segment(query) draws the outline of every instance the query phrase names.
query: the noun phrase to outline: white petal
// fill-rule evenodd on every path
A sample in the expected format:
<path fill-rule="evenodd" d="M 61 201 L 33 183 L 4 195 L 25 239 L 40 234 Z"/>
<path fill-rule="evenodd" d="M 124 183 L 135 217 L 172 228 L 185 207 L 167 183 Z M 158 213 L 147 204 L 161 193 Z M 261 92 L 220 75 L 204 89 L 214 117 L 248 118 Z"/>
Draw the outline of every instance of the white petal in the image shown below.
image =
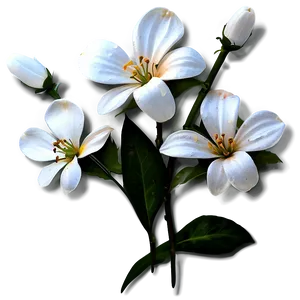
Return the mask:
<path fill-rule="evenodd" d="M 284 131 L 285 125 L 279 117 L 275 113 L 268 111 L 260 111 L 253 114 L 248 118 L 247 118 L 238 131 L 235 138 L 235 141 L 237 149 L 245 151 L 255 151 L 264 150 L 269 148 L 275 145 L 280 139 Z"/>
<path fill-rule="evenodd" d="M 228 138 L 234 138 L 236 129 L 236 124 L 238 116 L 239 104 L 240 100 L 239 97 L 232 94 L 228 92 L 221 90 L 215 90 L 209 92 L 205 98 L 201 106 L 201 118 L 208 132 L 214 141 L 215 137 L 213 136 L 217 133 L 220 137 L 221 134 L 225 134 L 225 146 L 227 147 Z"/>
<path fill-rule="evenodd" d="M 192 77 L 196 76 L 203 72 L 206 67 L 205 61 L 199 53 L 195 50 L 191 48 L 187 47 L 181 47 L 183 48 L 176 49 L 166 54 L 163 58 L 158 67 L 156 76 L 164 80 L 181 79 Z"/>
<path fill-rule="evenodd" d="M 123 66 L 130 61 L 130 59 L 123 49 L 114 43 L 109 41 L 103 40 L 97 40 L 87 46 L 83 53 L 81 53 L 79 60 L 79 66 L 80 70 L 84 76 L 93 81 L 105 84 L 114 84 L 135 83 L 134 79 L 130 79 L 131 74 L 123 70 Z"/>
<path fill-rule="evenodd" d="M 114 128 L 112 128 L 108 126 L 103 126 L 90 133 L 84 140 L 79 150 L 79 154 L 78 158 L 81 158 L 86 156 L 97 151 L 102 148 L 110 134 L 113 129 Z"/>
<path fill-rule="evenodd" d="M 172 12 L 165 8 L 154 8 L 144 15 L 136 25 L 133 32 L 133 46 L 136 59 L 140 56 L 146 57 L 150 60 L 150 64 L 158 64 L 164 55 L 184 34 L 184 26 L 178 17 Z"/>
<path fill-rule="evenodd" d="M 210 150 L 208 146 L 209 140 L 197 133 L 193 131 L 187 130 L 181 130 L 176 132 L 169 135 L 161 147 L 160 150 L 161 153 L 172 157 L 191 158 L 211 158 L 218 157 L 217 155 L 213 154 Z"/>
<path fill-rule="evenodd" d="M 7 60 L 7 66 L 11 73 L 24 83 L 29 86 L 35 88 L 42 88 L 44 82 L 48 75 L 46 68 L 39 62 L 35 59 L 19 54 L 14 54 Z"/>
<path fill-rule="evenodd" d="M 211 193 L 216 196 L 222 193 L 230 186 L 230 182 L 228 181 L 227 176 L 225 173 L 223 166 L 224 159 L 220 158 L 220 159 L 215 160 L 209 165 L 207 173 L 207 181 L 208 187 Z"/>
<path fill-rule="evenodd" d="M 98 105 L 97 109 L 99 114 L 101 115 L 109 113 L 117 109 L 123 105 L 129 98 L 132 94 L 134 90 L 138 88 L 140 86 L 139 84 L 135 85 L 130 84 L 132 85 L 127 85 L 114 88 L 105 93 L 102 97 Z"/>
<path fill-rule="evenodd" d="M 77 157 L 75 156 L 71 162 L 67 164 L 63 171 L 61 175 L 61 186 L 64 191 L 64 192 L 69 193 L 71 192 L 76 188 L 80 181 L 81 177 L 81 169 L 78 163 Z"/>
<path fill-rule="evenodd" d="M 61 161 L 56 162 L 58 163 L 55 162 L 43 168 L 40 173 L 38 179 L 39 184 L 41 187 L 45 187 L 49 185 L 55 176 L 68 162 L 65 160 Z"/>
<path fill-rule="evenodd" d="M 65 99 L 60 99 L 52 102 L 46 112 L 45 116 L 45 120 L 48 126 L 53 133 L 58 139 L 62 139 L 71 140 L 75 147 L 79 147 L 79 140 L 83 129 L 84 121 L 84 115 L 82 110 L 77 105 L 72 102 Z"/>
<path fill-rule="evenodd" d="M 252 159 L 246 152 L 242 151 L 236 151 L 232 156 L 224 160 L 223 167 L 225 172 L 230 183 L 237 189 L 245 192 L 251 189 L 257 184 L 259 177 L 257 169 Z"/>
<path fill-rule="evenodd" d="M 224 34 L 231 42 L 231 43 L 236 45 L 239 46 L 243 46 L 243 45 L 247 40 L 251 34 L 255 21 L 255 14 L 253 9 L 249 7 L 245 6 L 241 8 L 230 18 L 230 19 L 226 25 L 225 29 Z"/>
<path fill-rule="evenodd" d="M 55 160 L 57 154 L 54 154 L 53 149 L 54 148 L 53 143 L 57 141 L 53 136 L 41 129 L 37 128 L 30 128 L 25 131 L 23 135 L 20 137 L 19 144 L 20 149 L 23 153 L 25 155 L 29 158 L 36 161 L 48 161 Z"/>
<path fill-rule="evenodd" d="M 169 89 L 167 85 L 160 79 L 154 76 L 148 83 L 134 91 L 134 97 L 136 102 L 140 109 L 157 122 L 164 122 L 170 119 L 174 116 L 176 108 L 174 98 Z"/>

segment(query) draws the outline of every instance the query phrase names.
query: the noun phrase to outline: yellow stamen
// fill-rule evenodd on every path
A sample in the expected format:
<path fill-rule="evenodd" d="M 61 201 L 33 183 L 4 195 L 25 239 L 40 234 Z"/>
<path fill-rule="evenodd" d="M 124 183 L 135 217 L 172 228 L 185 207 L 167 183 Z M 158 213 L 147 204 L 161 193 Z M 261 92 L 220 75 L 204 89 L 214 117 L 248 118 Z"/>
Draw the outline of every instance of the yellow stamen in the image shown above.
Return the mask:
<path fill-rule="evenodd" d="M 130 61 L 126 63 L 123 67 L 123 70 L 126 71 L 127 67 L 133 65 L 134 64 L 132 60 L 130 60 Z"/>

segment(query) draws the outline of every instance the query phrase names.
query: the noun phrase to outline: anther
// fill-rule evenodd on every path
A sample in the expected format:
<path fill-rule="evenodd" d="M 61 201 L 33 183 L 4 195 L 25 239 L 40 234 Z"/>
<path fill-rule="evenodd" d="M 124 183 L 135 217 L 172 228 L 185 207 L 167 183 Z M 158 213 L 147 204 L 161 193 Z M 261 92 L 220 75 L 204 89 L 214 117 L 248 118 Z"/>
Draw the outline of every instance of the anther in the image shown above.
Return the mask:
<path fill-rule="evenodd" d="M 148 64 L 149 64 L 150 60 L 148 58 L 144 58 L 144 62 Z"/>
<path fill-rule="evenodd" d="M 57 164 L 59 160 L 59 156 L 56 156 L 56 162 Z"/>
<path fill-rule="evenodd" d="M 56 153 L 57 149 L 55 148 L 53 148 L 53 152 Z"/>
<path fill-rule="evenodd" d="M 216 140 L 218 140 L 218 134 L 214 134 L 215 141 Z"/>
<path fill-rule="evenodd" d="M 139 56 L 139 61 L 141 64 L 144 58 L 143 56 Z"/>

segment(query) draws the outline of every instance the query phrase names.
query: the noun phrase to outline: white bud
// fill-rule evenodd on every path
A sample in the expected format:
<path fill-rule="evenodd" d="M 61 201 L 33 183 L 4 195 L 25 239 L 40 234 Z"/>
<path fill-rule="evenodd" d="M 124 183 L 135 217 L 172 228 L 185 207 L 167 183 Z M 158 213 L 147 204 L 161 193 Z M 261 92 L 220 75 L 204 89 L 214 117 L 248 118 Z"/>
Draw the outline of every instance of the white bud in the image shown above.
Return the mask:
<path fill-rule="evenodd" d="M 230 19 L 226 25 L 225 29 L 224 34 L 231 42 L 233 44 L 238 46 L 242 46 L 246 42 L 250 35 L 252 31 L 255 21 L 255 14 L 253 9 L 249 7 L 245 6 L 241 8 L 230 18 Z"/>
<path fill-rule="evenodd" d="M 43 88 L 43 84 L 46 79 L 48 75 L 47 69 L 38 61 L 34 58 L 35 59 L 19 54 L 14 54 L 7 60 L 7 66 L 10 72 L 14 75 L 21 81 L 27 85 L 33 88 L 39 89 Z"/>

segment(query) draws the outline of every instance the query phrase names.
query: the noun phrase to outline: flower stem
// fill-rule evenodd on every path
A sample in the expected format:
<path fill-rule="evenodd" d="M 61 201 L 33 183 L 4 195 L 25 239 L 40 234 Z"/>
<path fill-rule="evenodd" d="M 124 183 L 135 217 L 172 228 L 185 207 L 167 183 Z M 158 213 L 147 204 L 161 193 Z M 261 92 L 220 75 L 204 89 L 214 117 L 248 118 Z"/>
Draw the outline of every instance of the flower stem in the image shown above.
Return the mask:
<path fill-rule="evenodd" d="M 205 84 L 206 88 L 202 87 L 192 108 L 183 127 L 183 129 L 191 129 L 191 127 L 198 116 L 200 112 L 200 107 L 205 97 L 210 90 L 214 80 L 216 77 L 226 58 L 229 52 L 230 51 L 224 50 L 223 47 L 219 53 L 218 57 L 213 66 L 205 82 Z"/>
<path fill-rule="evenodd" d="M 104 172 L 117 186 L 125 195 L 128 199 L 128 196 L 125 190 L 121 184 L 113 177 L 108 169 L 93 155 L 89 155 L 89 158 L 104 171 Z"/>
<path fill-rule="evenodd" d="M 156 144 L 157 149 L 159 149 L 163 143 L 162 130 L 162 123 L 157 122 L 156 124 L 157 134 L 155 142 Z"/>
<path fill-rule="evenodd" d="M 46 90 L 46 93 L 54 99 L 54 100 L 61 99 L 61 97 L 58 92 L 58 89 L 60 85 L 60 83 L 57 84 L 55 83 L 54 82 L 50 88 Z"/>

